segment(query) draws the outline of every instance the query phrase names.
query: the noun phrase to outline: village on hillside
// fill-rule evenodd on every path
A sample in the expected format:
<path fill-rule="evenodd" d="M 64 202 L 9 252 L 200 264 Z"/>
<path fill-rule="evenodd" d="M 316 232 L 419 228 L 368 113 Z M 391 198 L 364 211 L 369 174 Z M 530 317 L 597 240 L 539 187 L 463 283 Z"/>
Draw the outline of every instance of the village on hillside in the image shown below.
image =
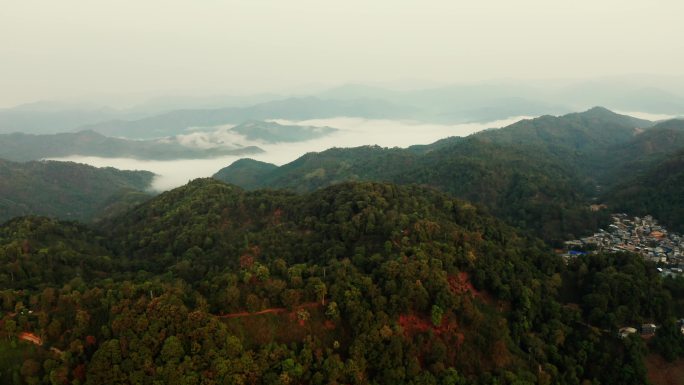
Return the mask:
<path fill-rule="evenodd" d="M 564 257 L 569 259 L 583 254 L 597 252 L 630 252 L 640 254 L 647 260 L 657 263 L 662 276 L 669 276 L 682 275 L 684 271 L 684 237 L 678 234 L 670 232 L 650 215 L 631 218 L 626 214 L 612 214 L 613 223 L 608 226 L 608 230 L 601 229 L 591 236 L 565 242 L 566 250 Z"/>
<path fill-rule="evenodd" d="M 626 214 L 612 214 L 612 224 L 608 225 L 608 230 L 601 229 L 591 236 L 565 242 L 566 250 L 563 257 L 567 260 L 586 254 L 600 252 L 630 252 L 640 254 L 644 259 L 658 264 L 658 270 L 663 277 L 672 276 L 684 276 L 684 237 L 678 234 L 669 232 L 650 215 L 631 218 Z M 650 323 L 640 325 L 640 332 L 643 337 L 648 338 L 654 335 L 657 325 Z M 632 327 L 621 327 L 618 333 L 619 338 L 626 338 L 631 334 L 637 333 L 637 329 Z M 682 333 L 684 334 L 684 319 L 677 321 Z"/>

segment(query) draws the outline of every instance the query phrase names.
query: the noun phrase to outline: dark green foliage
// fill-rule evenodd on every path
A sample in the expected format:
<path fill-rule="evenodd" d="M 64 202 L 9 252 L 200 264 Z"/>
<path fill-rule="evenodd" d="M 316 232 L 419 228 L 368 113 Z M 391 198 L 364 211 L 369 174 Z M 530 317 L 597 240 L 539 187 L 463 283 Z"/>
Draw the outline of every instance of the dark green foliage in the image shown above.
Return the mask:
<path fill-rule="evenodd" d="M 259 185 L 262 179 L 270 173 L 278 168 L 278 166 L 271 164 L 247 158 L 243 158 L 232 163 L 229 167 L 222 169 L 214 175 L 214 178 L 221 180 L 225 180 L 237 185 L 246 188 Z"/>
<path fill-rule="evenodd" d="M 668 361 L 672 361 L 680 357 L 684 357 L 684 335 L 681 330 L 681 324 L 673 318 L 667 318 L 657 330 L 656 335 L 653 341 L 653 345 L 656 351 Z"/>
<path fill-rule="evenodd" d="M 582 309 L 586 318 L 592 325 L 613 331 L 625 325 L 639 325 L 657 320 L 665 320 L 672 315 L 672 298 L 668 291 L 664 289 L 660 277 L 654 268 L 643 261 L 641 256 L 630 254 L 598 254 L 585 256 L 572 261 L 567 271 L 568 276 L 565 281 L 572 285 L 570 292 L 574 294 L 568 301 L 582 304 Z"/>
<path fill-rule="evenodd" d="M 608 165 L 611 172 L 605 176 L 607 185 L 622 184 L 643 173 L 650 172 L 653 167 L 684 149 L 684 120 L 674 119 L 657 124 L 646 130 L 641 130 L 628 141 L 612 148 L 607 152 L 599 156 L 599 161 Z"/>
<path fill-rule="evenodd" d="M 589 212 L 586 201 L 592 186 L 579 177 L 573 168 L 557 161 L 546 152 L 527 146 L 511 147 L 487 142 L 475 137 L 459 142 L 453 146 L 435 150 L 422 157 L 414 168 L 410 168 L 396 174 L 391 180 L 400 183 L 416 183 L 430 185 L 486 207 L 491 213 L 520 228 L 533 230 L 535 234 L 554 244 L 595 226 L 599 217 Z"/>
<path fill-rule="evenodd" d="M 36 217 L 23 217 L 11 220 L 0 228 L 0 287 L 10 289 L 36 289 L 48 286 L 62 285 L 76 277 L 89 281 L 98 276 L 103 278 L 113 271 L 114 262 L 108 251 L 99 244 L 99 240 L 92 230 L 80 224 L 60 222 L 51 219 Z"/>

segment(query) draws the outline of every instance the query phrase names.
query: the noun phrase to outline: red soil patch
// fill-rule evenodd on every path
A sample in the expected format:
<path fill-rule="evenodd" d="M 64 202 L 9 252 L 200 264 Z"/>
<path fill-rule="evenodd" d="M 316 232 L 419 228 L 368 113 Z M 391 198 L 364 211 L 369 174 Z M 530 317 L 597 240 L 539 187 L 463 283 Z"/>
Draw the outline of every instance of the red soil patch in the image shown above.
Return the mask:
<path fill-rule="evenodd" d="M 668 362 L 659 355 L 657 354 L 651 354 L 646 357 L 645 361 L 647 370 L 647 375 L 650 382 L 655 385 L 684 385 L 684 358 L 673 362 Z"/>
<path fill-rule="evenodd" d="M 412 314 L 407 315 L 400 315 L 398 321 L 403 330 L 405 338 L 412 342 L 416 342 L 413 338 L 416 334 L 431 331 L 434 337 L 442 341 L 445 345 L 449 347 L 447 354 L 447 361 L 455 364 L 461 351 L 461 346 L 463 346 L 465 338 L 463 331 L 459 329 L 457 321 L 452 317 L 444 315 L 440 326 L 436 326 L 424 317 Z M 422 368 L 424 355 L 432 350 L 432 343 L 428 343 L 418 346 L 419 351 L 417 358 Z"/>
<path fill-rule="evenodd" d="M 281 223 L 281 219 L 283 214 L 283 210 L 279 208 L 273 212 L 273 224 L 277 225 Z"/>
<path fill-rule="evenodd" d="M 90 346 L 95 345 L 97 341 L 95 336 L 89 335 L 85 338 L 86 346 Z"/>
<path fill-rule="evenodd" d="M 19 334 L 19 339 L 27 341 L 37 345 L 42 345 L 42 339 L 38 336 L 32 333 L 27 332 L 23 332 Z"/>
<path fill-rule="evenodd" d="M 472 284 L 470 280 L 468 272 L 461 272 L 457 275 L 452 275 L 447 278 L 451 290 L 454 294 L 461 295 L 468 293 L 472 293 L 473 297 L 477 297 L 482 294 L 476 290 Z"/>
<path fill-rule="evenodd" d="M 408 315 L 400 315 L 398 321 L 399 324 L 402 328 L 406 337 L 411 337 L 417 333 L 424 332 L 431 330 L 437 335 L 452 336 L 456 336 L 459 346 L 464 341 L 464 334 L 458 332 L 459 329 L 456 321 L 445 316 L 439 326 L 435 326 L 431 321 L 412 314 Z"/>
<path fill-rule="evenodd" d="M 398 321 L 399 325 L 403 328 L 404 332 L 407 337 L 416 333 L 421 332 L 425 332 L 431 329 L 435 329 L 434 325 L 427 321 L 422 319 L 415 315 L 400 315 Z"/>

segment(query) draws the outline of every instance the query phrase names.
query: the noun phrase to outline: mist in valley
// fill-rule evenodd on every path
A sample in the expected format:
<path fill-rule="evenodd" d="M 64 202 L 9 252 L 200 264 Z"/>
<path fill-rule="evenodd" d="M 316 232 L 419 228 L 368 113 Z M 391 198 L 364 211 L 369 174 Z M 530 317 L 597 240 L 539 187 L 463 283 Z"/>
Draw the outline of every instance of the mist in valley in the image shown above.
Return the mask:
<path fill-rule="evenodd" d="M 452 136 L 466 136 L 486 129 L 502 127 L 530 117 L 520 116 L 490 122 L 449 125 L 432 124 L 412 121 L 379 120 L 345 117 L 299 121 L 276 120 L 278 123 L 290 125 L 325 126 L 333 127 L 338 130 L 319 139 L 290 143 L 269 143 L 261 141 L 249 141 L 229 130 L 230 126 L 222 126 L 211 129 L 207 128 L 176 137 L 178 141 L 184 145 L 205 148 L 227 144 L 256 145 L 265 152 L 246 156 L 227 156 L 209 159 L 188 159 L 165 161 L 158 161 L 123 158 L 109 158 L 77 155 L 50 159 L 83 163 L 98 167 L 112 167 L 125 170 L 147 170 L 157 174 L 152 183 L 151 189 L 155 191 L 163 191 L 182 185 L 195 178 L 208 177 L 238 159 L 246 157 L 282 166 L 309 152 L 318 152 L 335 147 L 353 147 L 367 145 L 376 145 L 384 147 L 406 147 L 419 144 L 427 144 Z"/>

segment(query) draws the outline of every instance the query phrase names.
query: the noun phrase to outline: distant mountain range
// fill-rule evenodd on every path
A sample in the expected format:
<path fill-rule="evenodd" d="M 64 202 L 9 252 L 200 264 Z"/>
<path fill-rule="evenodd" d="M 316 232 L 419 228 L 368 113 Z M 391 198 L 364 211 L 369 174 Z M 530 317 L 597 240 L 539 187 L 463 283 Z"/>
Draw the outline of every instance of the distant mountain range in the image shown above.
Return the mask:
<path fill-rule="evenodd" d="M 239 124 L 249 120 L 261 120 L 276 119 L 301 120 L 330 117 L 351 116 L 369 118 L 389 118 L 407 119 L 414 115 L 414 108 L 378 100 L 365 99 L 348 101 L 332 100 L 325 100 L 313 97 L 292 98 L 257 104 L 249 107 L 236 107 L 212 109 L 184 110 L 178 110 L 142 119 L 129 121 L 119 120 L 100 123 L 83 127 L 106 135 L 136 138 L 152 138 L 176 135 L 186 133 L 188 128 L 203 128 L 229 124 Z"/>
<path fill-rule="evenodd" d="M 108 136 L 148 139 L 184 134 L 191 128 L 239 124 L 249 120 L 264 120 L 273 119 L 302 120 L 345 116 L 375 119 L 408 120 L 449 124 L 468 122 L 486 122 L 516 116 L 537 116 L 545 114 L 561 114 L 584 109 L 593 105 L 604 105 L 616 110 L 681 116 L 684 112 L 684 96 L 671 90 L 667 82 L 648 79 L 643 81 L 601 79 L 584 82 L 567 82 L 556 85 L 552 83 L 541 86 L 501 82 L 477 84 L 465 84 L 409 90 L 396 90 L 374 86 L 350 84 L 307 95 L 291 96 L 272 94 L 239 97 L 219 96 L 165 98 L 151 101 L 132 108 L 120 110 L 99 106 L 39 102 L 8 109 L 0 109 L 0 133 L 19 132 L 41 134 L 87 130 L 92 130 Z"/>
<path fill-rule="evenodd" d="M 136 140 L 122 138 L 108 137 L 91 130 L 69 133 L 47 134 L 42 135 L 17 133 L 9 134 L 0 134 L 0 158 L 15 161 L 24 161 L 75 156 L 115 157 L 153 160 L 198 159 L 232 155 L 246 155 L 264 152 L 258 146 L 241 143 L 264 143 L 297 142 L 323 137 L 338 130 L 334 128 L 279 124 L 275 122 L 250 120 L 236 126 L 221 130 L 197 131 L 185 135 L 166 137 L 158 139 Z"/>
<path fill-rule="evenodd" d="M 9 109 L 0 109 L 0 133 L 49 134 L 74 131 L 85 125 L 116 119 L 136 119 L 145 115 L 123 113 L 106 107 L 90 106 L 77 106 L 49 103 L 34 103 Z"/>

